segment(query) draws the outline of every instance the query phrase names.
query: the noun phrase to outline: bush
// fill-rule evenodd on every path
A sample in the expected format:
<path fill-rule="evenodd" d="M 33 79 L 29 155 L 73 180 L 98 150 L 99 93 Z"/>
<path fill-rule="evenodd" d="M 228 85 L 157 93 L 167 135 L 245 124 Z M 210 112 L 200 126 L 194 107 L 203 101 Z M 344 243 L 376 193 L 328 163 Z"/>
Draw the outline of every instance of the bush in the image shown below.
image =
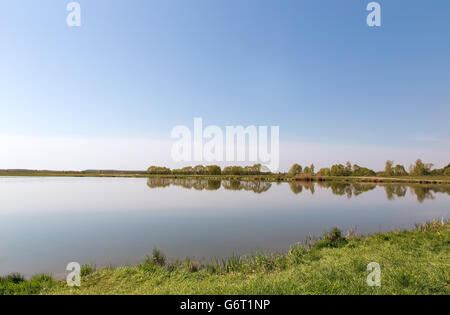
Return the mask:
<path fill-rule="evenodd" d="M 315 244 L 315 248 L 320 249 L 318 248 L 323 248 L 328 247 L 335 248 L 344 246 L 347 244 L 347 240 L 343 237 L 342 238 L 342 233 L 340 229 L 336 227 L 334 227 L 329 231 L 324 233 L 323 239 Z"/>
<path fill-rule="evenodd" d="M 143 265 L 146 266 L 164 266 L 166 262 L 166 258 L 163 252 L 155 248 L 152 252 L 152 256 L 147 255 L 144 260 Z"/>

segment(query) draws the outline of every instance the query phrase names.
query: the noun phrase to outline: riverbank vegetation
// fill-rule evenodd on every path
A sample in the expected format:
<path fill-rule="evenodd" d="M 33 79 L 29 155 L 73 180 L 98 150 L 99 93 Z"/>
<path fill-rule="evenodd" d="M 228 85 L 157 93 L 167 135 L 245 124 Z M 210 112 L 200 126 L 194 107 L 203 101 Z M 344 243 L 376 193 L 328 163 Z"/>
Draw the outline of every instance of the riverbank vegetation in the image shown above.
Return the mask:
<path fill-rule="evenodd" d="M 449 262 L 450 258 L 450 225 L 448 220 L 442 219 L 421 225 L 416 225 L 415 229 L 375 234 L 366 237 L 358 236 L 353 230 L 345 233 L 336 228 L 327 231 L 321 239 L 310 238 L 307 242 L 293 245 L 285 254 L 266 254 L 260 253 L 244 256 L 234 256 L 207 264 L 190 259 L 179 261 L 170 261 L 160 250 L 155 250 L 137 266 L 110 267 L 97 270 L 93 265 L 83 266 L 81 274 L 81 288 L 70 288 L 62 281 L 58 281 L 46 275 L 36 276 L 26 281 L 21 275 L 15 274 L 0 278 L 0 294 L 396 294 L 450 294 Z M 381 286 L 368 287 L 366 280 L 369 273 L 366 266 L 372 262 L 378 263 L 381 268 Z"/>

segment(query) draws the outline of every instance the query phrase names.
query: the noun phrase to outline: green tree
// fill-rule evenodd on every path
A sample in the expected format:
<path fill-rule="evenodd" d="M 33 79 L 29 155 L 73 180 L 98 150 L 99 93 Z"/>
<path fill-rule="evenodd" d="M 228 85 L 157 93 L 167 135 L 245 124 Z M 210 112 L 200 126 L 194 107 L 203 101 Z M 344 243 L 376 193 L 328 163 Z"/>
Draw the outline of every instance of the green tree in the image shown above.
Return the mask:
<path fill-rule="evenodd" d="M 345 176 L 347 176 L 351 175 L 352 170 L 352 166 L 351 162 L 347 161 L 346 163 L 345 170 Z"/>
<path fill-rule="evenodd" d="M 350 175 L 357 176 L 376 176 L 376 174 L 373 170 L 363 167 L 361 167 L 356 164 L 352 166 L 352 174 Z"/>
<path fill-rule="evenodd" d="M 332 166 L 330 171 L 330 175 L 333 176 L 347 176 L 351 175 L 351 165 L 348 161 L 346 166 L 345 166 L 341 164 L 337 164 Z"/>
<path fill-rule="evenodd" d="M 171 170 L 170 169 L 166 167 L 150 166 L 147 170 L 148 173 L 153 174 L 161 175 L 166 174 L 171 174 Z"/>
<path fill-rule="evenodd" d="M 392 170 L 392 175 L 397 176 L 407 176 L 408 174 L 403 165 L 396 165 Z"/>
<path fill-rule="evenodd" d="M 206 166 L 205 171 L 206 174 L 209 175 L 221 175 L 222 172 L 220 167 L 216 165 L 208 165 L 210 166 Z"/>
<path fill-rule="evenodd" d="M 330 176 L 330 169 L 328 168 L 322 168 L 318 171 L 317 175 L 322 176 Z"/>
<path fill-rule="evenodd" d="M 288 173 L 291 176 L 295 176 L 297 174 L 301 174 L 302 172 L 302 166 L 296 163 L 295 163 L 290 169 Z"/>
<path fill-rule="evenodd" d="M 204 175 L 205 173 L 205 167 L 202 165 L 198 165 L 193 168 L 193 171 L 196 176 L 197 175 Z"/>
<path fill-rule="evenodd" d="M 314 164 L 311 164 L 310 167 L 310 171 L 311 175 L 315 175 L 315 168 Z"/>
<path fill-rule="evenodd" d="M 449 166 L 445 168 L 443 174 L 446 175 L 450 175 L 450 166 Z"/>
<path fill-rule="evenodd" d="M 391 160 L 387 160 L 385 164 L 385 176 L 392 176 L 393 174 L 393 167 L 392 167 L 394 162 Z"/>
<path fill-rule="evenodd" d="M 415 176 L 420 176 L 429 175 L 431 171 L 433 164 L 430 163 L 424 164 L 421 159 L 418 159 L 414 165 L 411 165 L 410 170 L 410 175 Z"/>

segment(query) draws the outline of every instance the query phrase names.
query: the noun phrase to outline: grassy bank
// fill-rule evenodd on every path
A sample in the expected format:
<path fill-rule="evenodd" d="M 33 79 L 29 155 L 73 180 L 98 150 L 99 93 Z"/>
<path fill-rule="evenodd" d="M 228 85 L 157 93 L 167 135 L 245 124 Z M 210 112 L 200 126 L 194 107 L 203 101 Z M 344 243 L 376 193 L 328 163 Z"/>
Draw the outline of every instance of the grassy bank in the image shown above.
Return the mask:
<path fill-rule="evenodd" d="M 260 254 L 242 257 L 234 257 L 208 265 L 201 265 L 189 260 L 169 264 L 161 252 L 155 251 L 141 265 L 133 267 L 106 268 L 98 270 L 86 265 L 82 271 L 82 284 L 80 288 L 69 288 L 63 281 L 56 281 L 47 276 L 37 276 L 27 282 L 18 275 L 0 278 L 0 294 L 450 294 L 450 221 L 440 221 L 417 226 L 414 230 L 376 234 L 366 237 L 360 237 L 349 234 L 344 236 L 336 229 L 327 232 L 321 240 L 301 245 L 292 246 L 288 253 L 277 255 L 266 255 Z M 370 287 L 366 284 L 367 266 L 370 262 L 378 262 L 381 267 L 381 287 Z"/>
<path fill-rule="evenodd" d="M 33 171 L 25 170 L 21 171 L 5 170 L 0 170 L 0 177 L 18 177 L 22 176 L 29 177 L 96 177 L 141 178 L 168 178 L 176 179 L 181 178 L 185 179 L 212 180 L 230 180 L 253 181 L 278 182 L 303 181 L 311 181 L 315 182 L 322 181 L 347 182 L 361 182 L 384 183 L 411 183 L 434 184 L 450 184 L 450 176 L 445 176 L 441 175 L 435 176 L 402 176 L 382 177 L 376 176 L 372 177 L 342 176 L 305 176 L 293 177 L 288 175 L 280 174 L 248 175 L 155 175 L 147 173 L 144 171 L 122 171 L 110 172 L 106 171 L 98 172 L 55 171 Z"/>

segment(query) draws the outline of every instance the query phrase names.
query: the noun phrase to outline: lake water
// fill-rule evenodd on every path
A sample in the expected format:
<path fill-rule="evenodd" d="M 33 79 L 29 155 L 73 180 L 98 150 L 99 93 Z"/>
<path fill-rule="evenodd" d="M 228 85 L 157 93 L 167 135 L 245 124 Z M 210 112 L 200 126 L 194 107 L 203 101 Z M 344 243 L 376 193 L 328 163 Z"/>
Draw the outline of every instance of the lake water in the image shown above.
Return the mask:
<path fill-rule="evenodd" d="M 67 263 L 74 261 L 84 264 L 92 263 L 98 266 L 136 264 L 155 247 L 161 249 L 170 260 L 189 257 L 200 261 L 240 254 L 254 253 L 258 250 L 266 252 L 282 252 L 288 250 L 290 245 L 307 239 L 309 235 L 319 236 L 328 229 L 336 225 L 345 231 L 356 227 L 360 235 L 399 228 L 407 228 L 434 218 L 450 217 L 450 185 L 413 185 L 333 184 L 327 183 L 303 184 L 221 181 L 117 178 L 20 178 L 0 178 L 0 276 L 17 271 L 28 276 L 44 272 L 57 276 L 64 275 Z"/>

